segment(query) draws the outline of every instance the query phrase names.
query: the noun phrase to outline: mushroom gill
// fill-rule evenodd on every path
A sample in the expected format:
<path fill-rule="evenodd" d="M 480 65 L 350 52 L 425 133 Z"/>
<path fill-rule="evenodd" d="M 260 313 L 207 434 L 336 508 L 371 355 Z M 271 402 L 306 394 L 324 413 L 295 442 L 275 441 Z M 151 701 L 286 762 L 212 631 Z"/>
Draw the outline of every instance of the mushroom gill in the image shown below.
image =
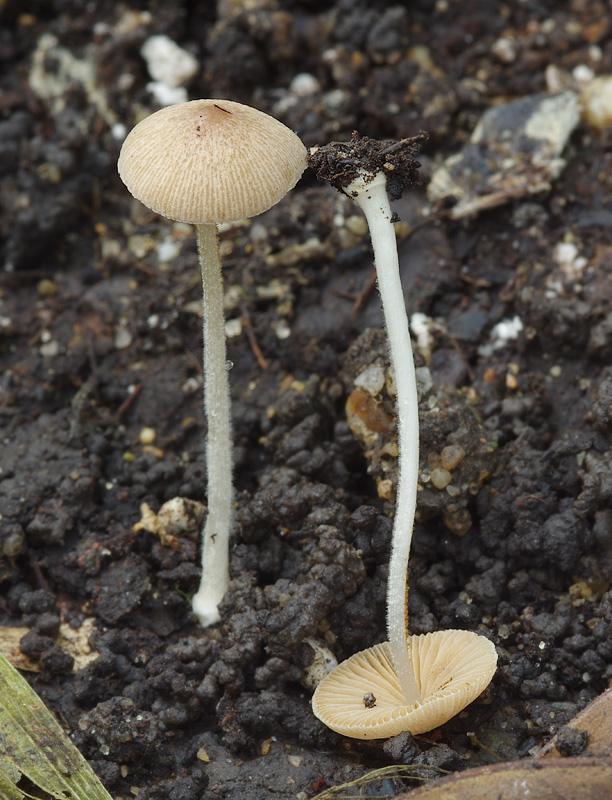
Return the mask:
<path fill-rule="evenodd" d="M 494 645 L 484 637 L 469 631 L 446 630 L 410 636 L 410 652 L 415 675 L 423 700 L 410 705 L 406 704 L 393 664 L 389 644 L 385 642 L 359 652 L 343 662 L 321 681 L 312 698 L 313 711 L 322 722 L 336 732 L 349 737 L 364 739 L 385 738 L 407 731 L 416 734 L 427 732 L 445 723 L 480 695 L 489 683 L 496 669 L 497 657 Z"/>

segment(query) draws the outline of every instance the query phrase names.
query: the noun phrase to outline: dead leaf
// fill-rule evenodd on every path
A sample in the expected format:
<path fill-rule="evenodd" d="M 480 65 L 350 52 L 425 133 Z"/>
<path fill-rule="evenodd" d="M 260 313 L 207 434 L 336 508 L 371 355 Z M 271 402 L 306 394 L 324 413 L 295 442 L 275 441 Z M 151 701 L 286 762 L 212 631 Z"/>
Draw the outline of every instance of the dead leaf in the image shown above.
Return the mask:
<path fill-rule="evenodd" d="M 454 774 L 446 778 L 440 779 L 400 796 L 397 800 L 507 800 L 524 800 L 529 797 L 535 800 L 610 800 L 610 788 L 612 784 L 612 759 L 582 758 L 560 759 L 533 759 L 477 768 Z"/>
<path fill-rule="evenodd" d="M 61 624 L 58 636 L 54 640 L 63 650 L 74 658 L 73 672 L 76 672 L 98 657 L 98 653 L 92 650 L 89 644 L 89 639 L 94 630 L 94 617 L 84 618 L 80 628 L 75 629 L 65 623 Z M 19 645 L 21 638 L 31 630 L 24 627 L 0 627 L 0 652 L 15 668 L 26 671 L 41 672 L 41 665 L 21 653 Z"/>
<path fill-rule="evenodd" d="M 605 757 L 612 757 L 612 689 L 609 689 L 592 701 L 568 723 L 567 727 L 576 730 L 587 731 L 587 744 L 580 756 Z M 545 758 L 554 757 L 559 757 L 561 754 L 556 746 L 560 734 L 556 734 L 541 751 L 540 756 Z"/>
<path fill-rule="evenodd" d="M 62 800 L 112 800 L 91 768 L 38 696 L 7 660 L 0 656 L 0 796 L 5 800 L 24 800 L 34 796 L 20 788 L 23 775 L 48 796 Z"/>

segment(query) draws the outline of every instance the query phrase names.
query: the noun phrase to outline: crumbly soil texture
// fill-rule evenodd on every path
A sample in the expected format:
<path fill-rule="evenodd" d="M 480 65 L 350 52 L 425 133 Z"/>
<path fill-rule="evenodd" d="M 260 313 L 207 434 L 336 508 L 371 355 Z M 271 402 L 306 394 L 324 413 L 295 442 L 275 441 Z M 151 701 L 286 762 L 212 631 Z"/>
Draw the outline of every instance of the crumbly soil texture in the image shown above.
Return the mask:
<path fill-rule="evenodd" d="M 460 152 L 487 109 L 545 92 L 552 81 L 571 87 L 577 76 L 612 73 L 612 39 L 605 2 L 480 3 L 472 0 L 402 3 L 362 0 L 220 0 L 216 3 L 58 0 L 27 3 L 0 3 L 0 359 L 0 625 L 25 630 L 20 649 L 39 670 L 24 673 L 116 798 L 192 800 L 302 800 L 386 764 L 414 764 L 421 776 L 530 756 L 612 679 L 612 368 L 611 136 L 579 121 L 563 151 L 565 168 L 538 194 L 508 193 L 508 202 L 456 220 L 450 204 L 426 208 L 429 178 L 443 159 Z M 140 47 L 159 33 L 196 57 L 199 66 L 186 85 L 188 98 L 219 97 L 249 103 L 280 118 L 310 146 L 350 140 L 352 132 L 387 142 L 429 133 L 421 155 L 421 182 L 394 204 L 406 304 L 417 323 L 414 342 L 420 384 L 421 462 L 418 512 L 410 571 L 410 623 L 413 634 L 449 627 L 478 631 L 496 643 L 500 664 L 489 690 L 456 718 L 428 735 L 365 743 L 344 739 L 324 727 L 310 712 L 314 657 L 324 646 L 339 660 L 385 639 L 385 595 L 396 473 L 395 421 L 382 315 L 371 277 L 372 256 L 363 217 L 351 200 L 307 171 L 296 189 L 265 215 L 221 229 L 233 407 L 235 514 L 231 545 L 231 582 L 217 626 L 202 630 L 189 609 L 199 576 L 198 504 L 206 501 L 205 427 L 202 406 L 200 287 L 193 231 L 155 216 L 132 199 L 115 172 L 121 138 L 139 119 L 158 108 Z M 367 791 L 391 798 L 415 784 L 387 778 Z M 173 524 L 155 514 L 176 497 L 190 500 Z M 74 654 L 57 631 L 89 629 Z"/>

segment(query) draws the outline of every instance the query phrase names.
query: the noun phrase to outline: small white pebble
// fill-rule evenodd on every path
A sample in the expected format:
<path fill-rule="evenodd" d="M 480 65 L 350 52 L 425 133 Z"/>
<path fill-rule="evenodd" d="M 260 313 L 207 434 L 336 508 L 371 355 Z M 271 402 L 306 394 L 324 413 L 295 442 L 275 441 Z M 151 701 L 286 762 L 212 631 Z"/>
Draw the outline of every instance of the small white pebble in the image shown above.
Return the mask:
<path fill-rule="evenodd" d="M 179 46 L 166 35 L 155 35 L 148 38 L 144 43 L 140 51 L 147 64 L 148 71 L 154 81 L 162 83 L 171 88 L 176 88 L 181 86 L 198 72 L 199 65 L 198 60 L 190 53 Z"/>
<path fill-rule="evenodd" d="M 186 394 L 192 394 L 201 389 L 203 381 L 201 376 L 192 376 L 185 381 L 182 386 L 182 391 Z"/>
<path fill-rule="evenodd" d="M 595 73 L 592 68 L 587 65 L 583 64 L 579 64 L 574 67 L 572 71 L 572 77 L 579 83 L 585 84 L 593 80 L 595 76 Z"/>
<path fill-rule="evenodd" d="M 289 86 L 290 91 L 299 96 L 305 96 L 316 93 L 321 90 L 321 86 L 316 77 L 308 73 L 298 73 L 292 80 Z"/>
<path fill-rule="evenodd" d="M 508 341 L 517 339 L 524 326 L 520 317 L 516 316 L 514 318 L 503 320 L 493 327 L 491 334 L 491 344 L 494 349 L 499 349 L 505 346 Z"/>
<path fill-rule="evenodd" d="M 291 329 L 287 321 L 283 319 L 278 321 L 275 327 L 275 333 L 278 339 L 283 340 L 289 337 L 291 333 Z"/>
<path fill-rule="evenodd" d="M 136 79 L 134 74 L 129 72 L 125 72 L 120 75 L 117 80 L 117 88 L 122 91 L 130 91 L 133 87 Z"/>
<path fill-rule="evenodd" d="M 51 340 L 43 344 L 42 344 L 39 350 L 40 354 L 45 357 L 53 357 L 58 355 L 60 349 L 59 344 L 56 340 Z"/>
<path fill-rule="evenodd" d="M 132 342 L 132 335 L 128 328 L 124 327 L 120 327 L 116 333 L 114 342 L 116 349 L 126 349 Z"/>
<path fill-rule="evenodd" d="M 598 62 L 602 60 L 603 54 L 601 47 L 594 44 L 589 47 L 587 51 L 589 59 L 594 62 Z"/>
<path fill-rule="evenodd" d="M 579 251 L 577 245 L 573 242 L 568 242 L 564 241 L 558 243 L 554 249 L 554 257 L 566 277 L 570 280 L 578 280 L 582 277 L 584 269 L 587 263 L 587 259 L 583 256 L 578 255 Z"/>
<path fill-rule="evenodd" d="M 338 111 L 344 102 L 346 97 L 346 93 L 344 89 L 338 88 L 339 89 L 334 89 L 326 93 L 323 97 L 324 103 L 330 111 Z"/>
<path fill-rule="evenodd" d="M 225 333 L 227 338 L 234 338 L 241 335 L 242 331 L 242 324 L 240 318 L 234 318 L 226 321 L 225 326 Z"/>
<path fill-rule="evenodd" d="M 385 383 L 385 371 L 381 365 L 371 365 L 358 375 L 354 381 L 355 386 L 362 388 L 371 395 L 375 396 L 381 392 Z"/>
<path fill-rule="evenodd" d="M 249 233 L 249 237 L 251 241 L 265 240 L 267 238 L 268 234 L 266 226 L 259 222 L 255 222 L 251 225 Z"/>
<path fill-rule="evenodd" d="M 160 263 L 166 263 L 174 260 L 179 255 L 181 247 L 181 243 L 172 239 L 164 240 L 158 247 L 157 250 L 158 259 Z"/>
<path fill-rule="evenodd" d="M 155 441 L 156 437 L 156 433 L 154 429 L 150 427 L 145 427 L 140 430 L 139 436 L 139 440 L 141 444 L 151 444 Z"/>
<path fill-rule="evenodd" d="M 101 21 L 94 23 L 93 30 L 94 36 L 100 37 L 108 35 L 111 31 L 111 27 L 108 23 Z"/>
<path fill-rule="evenodd" d="M 410 329 L 416 338 L 418 348 L 427 360 L 430 356 L 434 341 L 433 337 L 430 331 L 430 318 L 422 312 L 414 312 L 410 318 Z"/>
<path fill-rule="evenodd" d="M 419 367 L 415 369 L 418 390 L 420 395 L 424 395 L 428 393 L 433 386 L 433 379 L 429 367 Z"/>
<path fill-rule="evenodd" d="M 127 127 L 122 123 L 118 122 L 113 124 L 111 128 L 111 133 L 114 139 L 118 141 L 123 141 L 127 135 Z"/>
<path fill-rule="evenodd" d="M 495 42 L 494 42 L 491 48 L 491 52 L 503 63 L 509 64 L 515 61 L 516 57 L 516 50 L 514 42 L 507 37 L 501 37 Z"/>

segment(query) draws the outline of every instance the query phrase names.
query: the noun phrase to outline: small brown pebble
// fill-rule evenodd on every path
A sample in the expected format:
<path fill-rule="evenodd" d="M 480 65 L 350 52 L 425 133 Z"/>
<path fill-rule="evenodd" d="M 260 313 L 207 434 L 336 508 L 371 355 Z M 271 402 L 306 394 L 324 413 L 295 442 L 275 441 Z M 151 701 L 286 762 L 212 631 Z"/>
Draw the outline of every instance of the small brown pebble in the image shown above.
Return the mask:
<path fill-rule="evenodd" d="M 462 461 L 466 454 L 464 449 L 459 445 L 450 445 L 443 448 L 440 454 L 440 465 L 443 469 L 452 470 Z"/>
<path fill-rule="evenodd" d="M 51 297 L 56 295 L 59 291 L 59 285 L 54 281 L 50 279 L 45 279 L 40 280 L 37 285 L 37 291 L 40 296 L 45 297 Z"/>

